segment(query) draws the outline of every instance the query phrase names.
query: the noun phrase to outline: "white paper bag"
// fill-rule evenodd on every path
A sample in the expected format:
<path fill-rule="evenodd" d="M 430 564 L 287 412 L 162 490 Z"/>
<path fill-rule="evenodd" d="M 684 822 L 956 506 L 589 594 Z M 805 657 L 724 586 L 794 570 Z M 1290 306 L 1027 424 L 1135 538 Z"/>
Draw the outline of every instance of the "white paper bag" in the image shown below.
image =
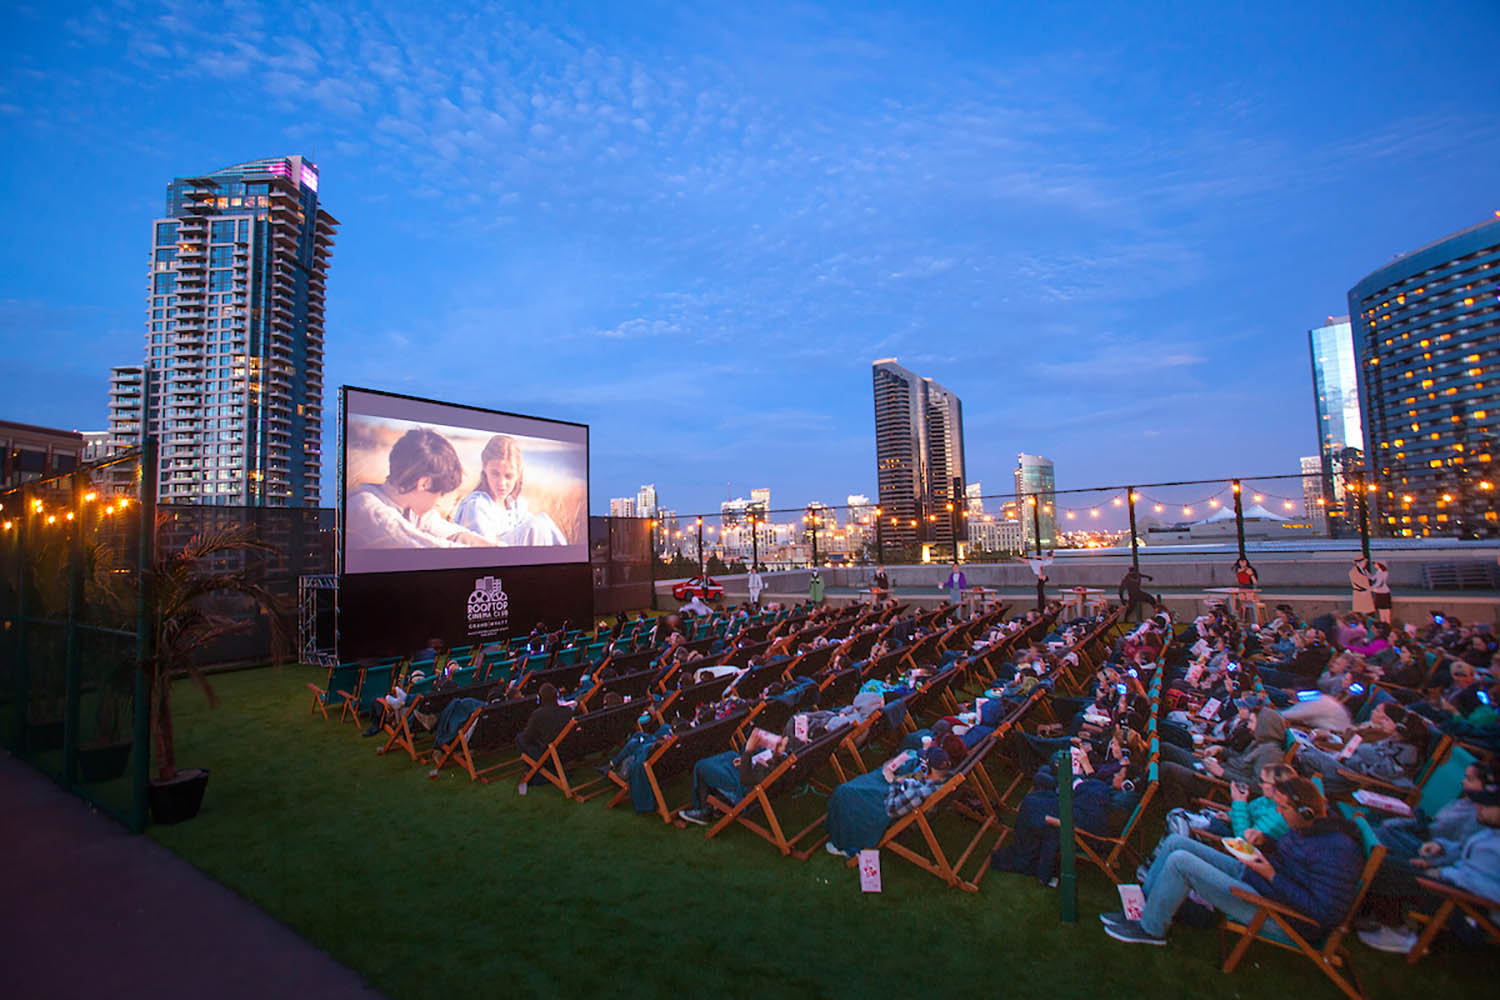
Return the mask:
<path fill-rule="evenodd" d="M 878 849 L 864 849 L 859 852 L 858 857 L 861 891 L 867 893 L 876 893 L 881 892 L 881 879 L 880 858 Z"/>

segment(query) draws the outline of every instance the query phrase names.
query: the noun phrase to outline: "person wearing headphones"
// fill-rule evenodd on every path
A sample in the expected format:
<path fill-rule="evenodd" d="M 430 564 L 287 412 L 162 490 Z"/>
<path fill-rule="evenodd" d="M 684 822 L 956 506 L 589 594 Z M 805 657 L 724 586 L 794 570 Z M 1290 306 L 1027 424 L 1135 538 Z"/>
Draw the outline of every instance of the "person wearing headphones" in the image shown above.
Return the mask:
<path fill-rule="evenodd" d="M 1316 922 L 1322 935 L 1339 923 L 1353 901 L 1364 858 L 1357 830 L 1345 821 L 1328 815 L 1324 796 L 1311 781 L 1297 776 L 1276 782 L 1277 808 L 1289 829 L 1277 842 L 1267 843 L 1249 860 L 1241 861 L 1193 838 L 1174 834 L 1164 839 L 1144 881 L 1145 909 L 1138 922 L 1119 912 L 1099 915 L 1109 937 L 1128 943 L 1163 945 L 1176 912 L 1191 891 L 1236 922 L 1251 921 L 1258 907 L 1237 897 L 1232 890 L 1239 887 L 1292 908 Z"/>

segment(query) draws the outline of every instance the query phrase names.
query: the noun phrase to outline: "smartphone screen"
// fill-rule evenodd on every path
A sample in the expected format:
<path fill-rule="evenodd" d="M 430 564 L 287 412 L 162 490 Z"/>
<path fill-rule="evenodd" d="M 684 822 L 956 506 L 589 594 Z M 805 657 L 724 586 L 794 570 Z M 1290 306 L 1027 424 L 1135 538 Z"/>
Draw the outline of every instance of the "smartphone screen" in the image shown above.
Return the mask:
<path fill-rule="evenodd" d="M 1304 690 L 1296 692 L 1297 701 L 1304 702 L 1309 702 L 1315 700 L 1320 696 L 1318 690 Z"/>

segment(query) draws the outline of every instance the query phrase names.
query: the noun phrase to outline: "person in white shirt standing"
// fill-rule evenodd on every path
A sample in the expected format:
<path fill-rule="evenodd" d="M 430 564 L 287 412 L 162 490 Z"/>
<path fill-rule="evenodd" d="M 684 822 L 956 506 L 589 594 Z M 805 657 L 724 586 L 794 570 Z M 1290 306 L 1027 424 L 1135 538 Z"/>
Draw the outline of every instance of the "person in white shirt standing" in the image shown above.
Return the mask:
<path fill-rule="evenodd" d="M 349 550 L 374 549 L 439 548 L 491 544 L 483 538 L 449 520 L 434 508 L 441 497 L 457 489 L 463 478 L 462 465 L 450 441 L 430 429 L 420 428 L 408 431 L 392 446 L 388 459 L 388 476 L 383 484 L 364 484 L 350 495 L 346 510 L 345 545 Z"/>
<path fill-rule="evenodd" d="M 764 588 L 764 582 L 757 568 L 753 566 L 750 571 L 747 577 L 747 586 L 751 603 L 759 606 L 759 597 Z"/>

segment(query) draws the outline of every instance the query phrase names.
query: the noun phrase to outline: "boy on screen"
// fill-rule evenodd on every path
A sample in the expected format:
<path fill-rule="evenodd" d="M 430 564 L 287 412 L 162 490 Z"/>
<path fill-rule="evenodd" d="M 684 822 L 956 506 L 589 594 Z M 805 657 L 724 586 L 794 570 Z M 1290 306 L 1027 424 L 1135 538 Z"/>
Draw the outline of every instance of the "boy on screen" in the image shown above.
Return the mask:
<path fill-rule="evenodd" d="M 488 540 L 491 545 L 530 545 L 537 546 L 566 545 L 567 541 L 550 516 L 543 512 L 531 513 L 526 499 L 521 495 L 524 484 L 524 459 L 519 444 L 509 435 L 496 435 L 487 442 L 481 454 L 481 473 L 478 485 L 454 509 L 454 522 Z"/>
<path fill-rule="evenodd" d="M 440 497 L 457 489 L 463 477 L 462 465 L 450 441 L 435 432 L 424 428 L 407 431 L 389 451 L 389 474 L 383 484 L 365 484 L 351 495 L 347 504 L 346 545 L 352 549 L 433 548 L 491 545 L 486 539 L 445 518 L 434 508 Z"/>

